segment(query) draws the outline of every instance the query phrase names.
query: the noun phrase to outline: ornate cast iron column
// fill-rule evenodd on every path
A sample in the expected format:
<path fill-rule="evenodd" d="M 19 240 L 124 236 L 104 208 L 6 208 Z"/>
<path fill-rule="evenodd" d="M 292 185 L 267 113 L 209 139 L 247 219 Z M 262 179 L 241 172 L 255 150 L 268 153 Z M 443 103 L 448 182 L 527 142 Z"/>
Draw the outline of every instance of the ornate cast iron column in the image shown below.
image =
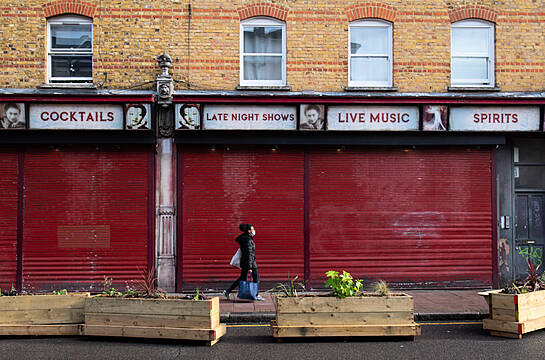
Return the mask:
<path fill-rule="evenodd" d="M 173 61 L 164 53 L 157 58 L 158 64 L 162 72 L 157 77 L 157 90 L 156 103 L 160 105 L 156 107 L 157 140 L 156 157 L 156 238 L 156 275 L 158 279 L 158 286 L 164 290 L 171 292 L 175 291 L 176 277 L 176 206 L 176 173 L 175 169 L 176 163 L 176 154 L 173 136 L 174 132 L 174 126 L 172 104 L 172 97 L 174 88 L 172 76 L 168 73 Z"/>

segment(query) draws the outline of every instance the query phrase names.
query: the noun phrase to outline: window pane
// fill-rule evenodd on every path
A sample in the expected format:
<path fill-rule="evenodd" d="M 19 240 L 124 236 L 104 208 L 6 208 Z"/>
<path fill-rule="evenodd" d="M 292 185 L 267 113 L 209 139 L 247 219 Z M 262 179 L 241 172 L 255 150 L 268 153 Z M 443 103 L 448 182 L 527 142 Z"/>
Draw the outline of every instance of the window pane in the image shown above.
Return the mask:
<path fill-rule="evenodd" d="M 516 140 L 515 145 L 519 150 L 519 155 L 518 162 L 524 162 L 545 163 L 545 141 L 541 139 L 525 139 L 521 140 Z"/>
<path fill-rule="evenodd" d="M 522 189 L 545 190 L 545 166 L 518 166 L 518 177 L 515 177 L 515 189 Z"/>
<path fill-rule="evenodd" d="M 282 45 L 282 27 L 244 27 L 244 53 L 277 53 L 281 54 L 283 52 Z"/>
<path fill-rule="evenodd" d="M 456 80 L 459 79 L 477 79 L 484 80 L 488 79 L 488 58 L 452 58 L 452 79 Z"/>
<path fill-rule="evenodd" d="M 51 70 L 53 78 L 58 77 L 79 77 L 92 78 L 92 56 L 52 56 L 51 59 L 52 59 Z"/>
<path fill-rule="evenodd" d="M 383 82 L 389 82 L 389 63 L 387 58 L 381 57 L 351 57 L 351 68 L 350 81 Z"/>
<path fill-rule="evenodd" d="M 244 56 L 244 80 L 282 80 L 282 57 L 278 56 Z"/>
<path fill-rule="evenodd" d="M 459 54 L 463 55 L 476 54 L 484 54 L 488 55 L 489 48 L 488 34 L 489 28 L 460 28 L 452 27 L 452 54 L 455 55 Z"/>
<path fill-rule="evenodd" d="M 51 45 L 52 49 L 68 49 L 75 48 L 85 50 L 90 50 L 92 42 L 91 28 L 92 24 L 76 24 L 72 25 L 58 24 L 51 24 Z"/>
<path fill-rule="evenodd" d="M 351 54 L 380 54 L 384 55 L 389 53 L 388 38 L 388 28 L 382 27 L 351 27 L 350 32 L 351 40 L 350 38 Z"/>

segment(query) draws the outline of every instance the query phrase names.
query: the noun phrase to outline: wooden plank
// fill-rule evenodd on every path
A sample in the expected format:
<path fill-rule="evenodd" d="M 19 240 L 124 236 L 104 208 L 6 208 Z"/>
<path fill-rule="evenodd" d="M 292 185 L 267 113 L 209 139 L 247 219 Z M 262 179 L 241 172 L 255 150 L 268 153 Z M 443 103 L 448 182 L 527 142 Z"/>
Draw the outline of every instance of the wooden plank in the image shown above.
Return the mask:
<path fill-rule="evenodd" d="M 519 323 L 515 322 L 511 322 L 491 319 L 484 319 L 483 322 L 483 329 L 510 333 L 519 333 Z"/>
<path fill-rule="evenodd" d="M 545 293 L 544 289 L 539 291 L 529 293 L 521 294 L 518 295 L 518 302 L 519 308 L 528 307 L 539 306 L 537 305 L 545 304 Z"/>
<path fill-rule="evenodd" d="M 215 316 L 169 315 L 144 315 L 122 314 L 96 313 L 85 313 L 85 324 L 90 325 L 103 325 L 126 326 L 160 327 L 183 328 L 199 328 L 210 329 L 219 326 L 219 313 Z"/>
<path fill-rule="evenodd" d="M 214 328 L 215 334 L 215 340 L 209 341 L 207 343 L 208 346 L 211 346 L 218 342 L 222 336 L 226 334 L 226 325 L 224 324 L 219 324 L 218 326 Z"/>
<path fill-rule="evenodd" d="M 524 322 L 530 320 L 538 319 L 544 317 L 545 317 L 545 300 L 543 303 L 539 303 L 531 306 L 526 305 L 522 306 L 519 305 L 519 309 L 518 320 L 520 322 Z"/>
<path fill-rule="evenodd" d="M 83 308 L 85 299 L 90 295 L 86 292 L 81 294 L 61 295 L 32 295 L 10 296 L 0 297 L 0 310 L 18 311 L 22 311 L 42 309 L 46 310 L 50 309 L 69 308 Z"/>
<path fill-rule="evenodd" d="M 290 297 L 276 297 L 276 304 L 277 312 L 282 313 L 319 312 L 331 313 L 332 312 L 356 313 L 361 312 L 387 312 L 414 311 L 414 303 L 413 298 L 407 295 L 401 295 L 399 296 L 387 296 L 383 297 L 375 296 L 362 296 L 340 299 L 328 296 L 312 296 Z"/>
<path fill-rule="evenodd" d="M 84 323 L 83 308 L 53 308 L 51 309 L 25 310 L 26 311 L 0 311 L 0 324 L 41 324 L 45 325 L 50 324 L 75 324 Z"/>
<path fill-rule="evenodd" d="M 5 336 L 61 336 L 80 335 L 79 329 L 79 325 L 75 324 L 61 325 L 0 325 L 0 336 Z"/>
<path fill-rule="evenodd" d="M 492 293 L 491 296 L 492 308 L 505 309 L 510 309 L 515 310 L 515 299 L 514 295 L 510 294 L 506 294 Z"/>
<path fill-rule="evenodd" d="M 113 326 L 91 325 L 84 325 L 84 335 L 93 336 L 109 336 L 124 337 L 147 338 L 179 339 L 188 340 L 215 341 L 218 337 L 218 333 L 221 333 L 221 328 L 226 326 L 225 324 L 221 324 L 215 329 L 199 329 L 177 328 L 142 327 L 130 326 Z"/>
<path fill-rule="evenodd" d="M 526 321 L 521 323 L 522 330 L 521 332 L 522 334 L 526 333 L 545 328 L 545 317 L 535 319 Z"/>
<path fill-rule="evenodd" d="M 85 313 L 106 313 L 129 314 L 144 314 L 152 315 L 156 314 L 165 315 L 187 315 L 206 316 L 210 313 L 211 309 L 219 308 L 219 297 L 208 300 L 161 299 L 123 298 L 96 297 L 86 298 L 85 305 Z"/>
<path fill-rule="evenodd" d="M 513 309 L 492 308 L 490 315 L 491 319 L 498 320 L 514 322 L 517 322 L 517 319 L 515 310 Z"/>
<path fill-rule="evenodd" d="M 503 291 L 502 289 L 499 289 L 495 290 L 491 290 L 482 292 L 478 292 L 478 295 L 482 296 L 490 307 L 491 305 L 491 294 L 496 293 Z"/>
<path fill-rule="evenodd" d="M 509 338 L 517 339 L 521 339 L 522 338 L 522 334 L 517 334 L 505 332 L 495 331 L 489 331 L 490 335 L 502 337 Z"/>
<path fill-rule="evenodd" d="M 375 313 L 371 312 L 359 313 L 342 313 L 338 312 L 308 313 L 298 313 L 300 314 L 278 312 L 276 318 L 277 326 L 292 326 L 296 325 L 300 326 L 319 325 L 357 325 L 374 324 L 378 325 L 383 324 L 407 324 L 415 322 L 413 312 L 407 311 L 402 312 L 383 312 Z"/>
<path fill-rule="evenodd" d="M 343 337 L 348 336 L 409 336 L 413 337 L 421 334 L 421 330 L 418 324 L 410 324 L 388 325 L 390 326 L 381 325 L 341 326 L 332 325 L 328 326 L 280 326 L 272 325 L 273 333 L 273 337 L 335 337 L 339 336 Z"/>

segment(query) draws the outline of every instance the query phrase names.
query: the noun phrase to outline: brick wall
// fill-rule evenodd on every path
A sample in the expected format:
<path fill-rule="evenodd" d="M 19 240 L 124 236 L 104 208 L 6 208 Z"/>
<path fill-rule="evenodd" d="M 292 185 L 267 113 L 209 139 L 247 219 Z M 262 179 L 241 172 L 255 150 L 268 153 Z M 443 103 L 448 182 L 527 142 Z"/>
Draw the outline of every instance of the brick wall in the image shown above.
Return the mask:
<path fill-rule="evenodd" d="M 94 80 L 110 88 L 150 89 L 158 71 L 154 58 L 164 50 L 175 60 L 172 72 L 177 80 L 189 82 L 194 89 L 233 89 L 239 84 L 239 26 L 241 18 L 259 14 L 268 14 L 285 20 L 287 31 L 287 82 L 293 90 L 342 91 L 347 84 L 348 25 L 350 20 L 371 16 L 394 21 L 394 85 L 402 92 L 444 92 L 450 82 L 450 21 L 470 16 L 493 19 L 496 23 L 496 83 L 504 91 L 537 91 L 545 89 L 545 0 L 490 1 L 391 0 L 387 1 L 311 0 L 278 0 L 273 2 L 234 0 L 192 0 L 191 24 L 188 20 L 188 0 L 62 0 L 56 1 L 28 0 L 3 0 L 0 7 L 0 88 L 33 88 L 44 82 L 46 77 L 46 17 L 68 11 L 92 16 L 94 20 Z M 187 89 L 186 84 L 176 83 L 176 89 Z M 190 25 L 190 43 L 188 48 L 188 30 Z"/>

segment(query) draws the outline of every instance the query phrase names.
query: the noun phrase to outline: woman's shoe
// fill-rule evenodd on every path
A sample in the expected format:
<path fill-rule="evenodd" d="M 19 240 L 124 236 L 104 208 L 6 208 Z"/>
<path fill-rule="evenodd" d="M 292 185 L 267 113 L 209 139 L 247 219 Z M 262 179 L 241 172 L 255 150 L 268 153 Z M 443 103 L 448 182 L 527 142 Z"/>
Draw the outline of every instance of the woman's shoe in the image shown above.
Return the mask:
<path fill-rule="evenodd" d="M 230 300 L 230 291 L 229 293 L 226 289 L 225 291 L 224 289 L 223 294 L 226 298 L 228 300 Z"/>
<path fill-rule="evenodd" d="M 264 301 L 265 300 L 262 296 L 258 295 L 257 294 L 256 300 L 259 301 Z"/>

